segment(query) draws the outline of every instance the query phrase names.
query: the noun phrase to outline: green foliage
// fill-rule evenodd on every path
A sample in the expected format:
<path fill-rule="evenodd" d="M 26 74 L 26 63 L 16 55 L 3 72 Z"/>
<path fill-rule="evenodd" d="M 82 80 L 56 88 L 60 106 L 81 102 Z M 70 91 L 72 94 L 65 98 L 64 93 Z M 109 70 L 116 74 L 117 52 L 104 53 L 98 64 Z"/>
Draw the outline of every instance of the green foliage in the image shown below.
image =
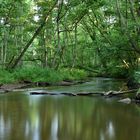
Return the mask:
<path fill-rule="evenodd" d="M 9 81 L 14 81 L 14 78 L 18 80 L 28 80 L 34 82 L 44 81 L 55 82 L 67 79 L 80 79 L 86 76 L 86 74 L 83 70 L 71 69 L 71 67 L 76 68 L 79 66 L 94 68 L 99 71 L 101 75 L 107 75 L 115 77 L 127 76 L 127 72 L 131 75 L 130 71 L 136 69 L 139 64 L 137 60 L 139 59 L 140 51 L 139 44 L 140 46 L 139 27 L 139 3 L 137 2 L 106 0 L 95 0 L 97 1 L 89 0 L 69 0 L 57 3 L 50 13 L 46 14 L 51 8 L 54 2 L 53 0 L 46 1 L 46 0 L 35 1 L 27 0 L 23 1 L 17 0 L 14 1 L 10 0 L 0 1 L 0 63 L 4 69 L 10 65 L 15 64 L 17 58 L 16 67 L 19 63 L 24 67 L 27 65 L 36 64 L 40 67 L 28 67 L 20 69 L 16 69 Z M 49 15 L 45 22 L 47 24 L 42 24 L 46 15 Z M 47 66 L 47 69 L 41 69 L 42 66 Z M 64 66 L 68 67 L 68 69 L 60 69 Z M 6 77 L 6 76 L 0 80 L 3 81 Z M 17 56 L 22 56 L 19 60 Z M 54 70 L 58 66 L 58 71 Z M 38 28 L 41 24 L 42 28 Z M 8 82 L 7 78 L 4 82 Z M 25 51 L 21 53 L 23 49 Z"/>
<path fill-rule="evenodd" d="M 133 76 L 138 83 L 140 83 L 140 69 L 138 69 L 138 70 L 134 72 Z"/>
<path fill-rule="evenodd" d="M 16 81 L 22 81 L 39 82 L 46 82 L 53 83 L 58 82 L 64 80 L 77 80 L 82 79 L 87 77 L 87 73 L 85 71 L 77 69 L 63 69 L 57 70 L 45 68 L 35 67 L 31 67 L 31 66 L 29 67 L 25 67 L 20 69 L 16 69 L 12 74 L 12 75 Z"/>
<path fill-rule="evenodd" d="M 63 69 L 60 69 L 59 71 L 64 81 L 65 80 L 74 80 L 83 79 L 87 77 L 89 75 L 83 70 L 77 69 L 71 68 L 73 69 L 67 69 L 69 68 L 65 69 L 67 68 Z"/>
<path fill-rule="evenodd" d="M 121 78 L 125 78 L 129 76 L 128 73 L 128 69 L 127 69 L 123 67 L 118 66 L 117 68 L 117 66 L 115 67 L 111 66 L 113 67 L 108 67 L 107 72 L 109 77 Z"/>
<path fill-rule="evenodd" d="M 0 84 L 13 83 L 15 82 L 15 78 L 12 73 L 9 72 L 5 70 L 0 69 Z"/>
<path fill-rule="evenodd" d="M 24 81 L 39 82 L 54 82 L 61 81 L 62 79 L 58 72 L 52 69 L 43 68 L 45 69 L 38 67 L 33 67 L 29 66 L 31 67 L 26 67 L 19 69 L 17 69 L 14 73 L 14 77 L 19 81 Z"/>

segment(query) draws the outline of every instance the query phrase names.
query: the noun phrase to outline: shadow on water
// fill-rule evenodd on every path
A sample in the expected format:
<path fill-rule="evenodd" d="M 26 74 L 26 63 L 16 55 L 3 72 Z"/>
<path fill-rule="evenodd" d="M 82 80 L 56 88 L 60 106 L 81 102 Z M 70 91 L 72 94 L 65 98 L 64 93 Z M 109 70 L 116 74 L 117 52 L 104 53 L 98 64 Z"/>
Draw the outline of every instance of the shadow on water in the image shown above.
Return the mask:
<path fill-rule="evenodd" d="M 128 105 L 111 101 L 107 101 L 99 97 L 95 98 L 87 97 L 78 97 L 56 96 L 39 96 L 41 95 L 33 96 L 29 96 L 28 94 L 20 93 L 13 93 L 9 94 L 0 96 L 0 140 L 140 140 L 140 107 L 132 104 Z M 62 87 L 58 90 L 62 91 Z M 56 90 L 56 86 L 54 89 Z"/>

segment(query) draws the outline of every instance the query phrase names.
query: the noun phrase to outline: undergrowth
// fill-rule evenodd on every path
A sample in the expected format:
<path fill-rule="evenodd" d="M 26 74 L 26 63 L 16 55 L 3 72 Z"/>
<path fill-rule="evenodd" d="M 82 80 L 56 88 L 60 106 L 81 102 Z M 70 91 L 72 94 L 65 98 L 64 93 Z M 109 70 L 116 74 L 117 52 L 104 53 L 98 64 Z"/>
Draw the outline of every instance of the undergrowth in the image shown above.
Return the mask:
<path fill-rule="evenodd" d="M 31 67 L 27 66 L 29 67 L 24 67 L 19 69 L 19 68 L 9 72 L 10 71 L 2 70 L 1 68 L 0 73 L 0 84 L 9 83 L 15 83 L 23 81 L 36 82 L 46 82 L 53 83 L 65 80 L 78 80 L 86 78 L 88 75 L 84 70 L 74 69 L 64 69 L 64 68 L 57 70 L 46 68 L 35 67 L 29 66 Z"/>

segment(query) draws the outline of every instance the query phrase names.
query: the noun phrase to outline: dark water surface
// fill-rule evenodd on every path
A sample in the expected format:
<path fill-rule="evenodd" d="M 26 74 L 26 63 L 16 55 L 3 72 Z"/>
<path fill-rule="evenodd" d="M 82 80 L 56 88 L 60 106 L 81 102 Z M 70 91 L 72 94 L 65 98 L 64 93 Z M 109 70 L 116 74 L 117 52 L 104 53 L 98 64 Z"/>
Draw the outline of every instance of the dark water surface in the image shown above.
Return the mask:
<path fill-rule="evenodd" d="M 128 104 L 119 103 L 113 100 L 106 100 L 99 97 L 80 97 L 58 96 L 41 96 L 43 95 L 31 96 L 23 92 L 17 92 L 15 93 L 11 93 L 4 95 L 0 95 L 0 140 L 140 140 L 140 106 L 133 104 L 126 105 Z M 91 82 L 88 82 L 84 84 L 70 87 L 59 87 L 49 88 L 50 91 L 57 91 L 58 88 L 58 93 L 62 91 L 97 91 L 110 90 L 114 89 L 117 90 L 123 86 L 123 81 L 120 81 L 108 79 L 95 79 Z"/>

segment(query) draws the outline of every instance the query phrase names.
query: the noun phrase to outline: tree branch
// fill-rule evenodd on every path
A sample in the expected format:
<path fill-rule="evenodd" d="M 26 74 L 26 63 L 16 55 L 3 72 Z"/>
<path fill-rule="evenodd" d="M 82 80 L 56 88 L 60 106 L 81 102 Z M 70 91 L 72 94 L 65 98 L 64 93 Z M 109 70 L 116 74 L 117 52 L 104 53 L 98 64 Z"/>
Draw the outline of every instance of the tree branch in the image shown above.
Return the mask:
<path fill-rule="evenodd" d="M 20 61 L 24 55 L 27 50 L 30 46 L 36 37 L 38 36 L 42 29 L 45 25 L 48 20 L 49 16 L 56 5 L 57 1 L 55 1 L 55 2 L 51 8 L 46 14 L 46 15 L 43 20 L 41 24 L 36 30 L 32 37 L 29 41 L 25 46 L 22 51 L 16 59 L 14 63 L 12 65 L 8 66 L 7 65 L 7 69 L 14 69 Z"/>

